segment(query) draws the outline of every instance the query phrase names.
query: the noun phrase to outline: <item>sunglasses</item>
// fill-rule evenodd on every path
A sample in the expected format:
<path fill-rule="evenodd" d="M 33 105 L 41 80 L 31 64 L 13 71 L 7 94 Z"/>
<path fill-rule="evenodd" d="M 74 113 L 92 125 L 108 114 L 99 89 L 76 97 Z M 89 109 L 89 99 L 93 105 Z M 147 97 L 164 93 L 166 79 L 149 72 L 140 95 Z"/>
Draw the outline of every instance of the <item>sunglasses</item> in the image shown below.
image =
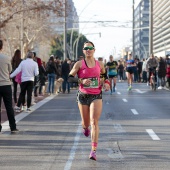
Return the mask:
<path fill-rule="evenodd" d="M 86 46 L 88 47 L 84 47 L 83 50 L 93 50 L 95 48 L 92 46 Z"/>

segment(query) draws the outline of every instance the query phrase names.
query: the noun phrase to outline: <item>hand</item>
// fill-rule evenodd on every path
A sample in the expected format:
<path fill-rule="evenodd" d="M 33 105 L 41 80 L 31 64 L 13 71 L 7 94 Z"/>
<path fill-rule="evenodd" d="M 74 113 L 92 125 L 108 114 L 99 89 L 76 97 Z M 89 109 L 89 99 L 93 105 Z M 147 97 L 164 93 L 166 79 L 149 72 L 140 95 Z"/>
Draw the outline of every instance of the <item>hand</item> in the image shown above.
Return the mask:
<path fill-rule="evenodd" d="M 110 85 L 108 83 L 104 83 L 103 89 L 104 87 L 105 91 L 109 91 L 110 89 Z"/>
<path fill-rule="evenodd" d="M 89 86 L 91 82 L 91 80 L 89 79 L 83 79 L 82 82 L 82 84 Z"/>

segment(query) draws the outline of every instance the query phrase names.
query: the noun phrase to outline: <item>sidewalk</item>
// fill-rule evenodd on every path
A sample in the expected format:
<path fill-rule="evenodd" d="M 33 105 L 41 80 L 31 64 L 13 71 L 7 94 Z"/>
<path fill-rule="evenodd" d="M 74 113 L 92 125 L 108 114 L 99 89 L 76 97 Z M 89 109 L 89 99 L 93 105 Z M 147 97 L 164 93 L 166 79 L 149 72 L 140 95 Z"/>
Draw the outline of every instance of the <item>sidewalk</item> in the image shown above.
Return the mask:
<path fill-rule="evenodd" d="M 2 123 L 8 120 L 6 110 L 2 99 L 2 106 L 1 119 L 1 123 Z M 35 103 L 37 103 L 44 99 L 45 98 L 49 96 L 46 94 L 43 96 L 39 97 L 35 97 Z M 19 97 L 19 95 L 20 91 L 18 90 L 17 96 Z M 15 115 L 17 115 L 23 112 L 17 113 L 15 111 Z M 15 106 L 14 99 L 13 101 L 13 108 Z"/>

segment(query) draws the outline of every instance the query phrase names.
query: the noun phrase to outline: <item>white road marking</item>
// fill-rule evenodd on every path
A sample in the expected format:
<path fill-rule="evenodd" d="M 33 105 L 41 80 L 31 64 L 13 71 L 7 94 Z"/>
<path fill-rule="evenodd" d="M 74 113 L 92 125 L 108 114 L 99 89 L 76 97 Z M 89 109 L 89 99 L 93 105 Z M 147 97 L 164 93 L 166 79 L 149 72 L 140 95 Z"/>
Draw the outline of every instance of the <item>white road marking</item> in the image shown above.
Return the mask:
<path fill-rule="evenodd" d="M 115 128 L 116 132 L 121 133 L 125 133 L 126 131 L 122 128 L 121 124 L 117 124 L 119 123 L 115 124 L 114 125 L 114 130 Z"/>
<path fill-rule="evenodd" d="M 139 114 L 135 109 L 131 109 L 131 110 L 134 115 L 138 115 Z"/>
<path fill-rule="evenodd" d="M 120 95 L 122 93 L 118 92 L 116 93 Z"/>
<path fill-rule="evenodd" d="M 15 116 L 16 123 L 17 123 L 26 117 L 34 111 L 40 107 L 44 104 L 46 103 L 55 97 L 55 96 L 56 95 L 47 97 L 33 106 L 31 107 L 32 111 L 28 113 L 25 111 L 24 111 L 19 114 Z M 4 121 L 6 122 L 2 123 L 2 132 L 4 132 L 8 130 L 9 128 L 9 121 Z"/>
<path fill-rule="evenodd" d="M 142 94 L 146 92 L 144 92 L 138 89 L 135 89 L 137 92 Z"/>
<path fill-rule="evenodd" d="M 79 144 L 80 134 L 81 136 L 81 130 L 82 128 L 81 121 L 78 127 L 76 135 L 74 139 L 74 143 L 71 149 L 69 157 L 66 164 L 64 168 L 64 170 L 70 170 L 72 165 L 72 163 L 74 159 L 78 144 Z"/>
<path fill-rule="evenodd" d="M 125 102 L 128 102 L 127 99 L 121 99 Z"/>
<path fill-rule="evenodd" d="M 153 140 L 160 140 L 160 139 L 155 133 L 152 129 L 146 129 L 146 131 L 150 136 Z"/>

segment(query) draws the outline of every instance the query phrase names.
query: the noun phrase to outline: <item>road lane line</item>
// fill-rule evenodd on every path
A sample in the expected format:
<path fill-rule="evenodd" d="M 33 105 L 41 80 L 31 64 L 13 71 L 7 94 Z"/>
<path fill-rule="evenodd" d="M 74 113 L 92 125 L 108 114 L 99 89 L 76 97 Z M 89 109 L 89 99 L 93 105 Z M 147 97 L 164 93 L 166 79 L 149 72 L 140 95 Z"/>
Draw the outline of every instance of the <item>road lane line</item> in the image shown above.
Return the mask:
<path fill-rule="evenodd" d="M 139 114 L 135 109 L 131 109 L 131 110 L 134 115 L 138 115 Z"/>
<path fill-rule="evenodd" d="M 155 133 L 152 129 L 146 129 L 146 131 L 150 136 L 153 140 L 160 140 L 160 139 Z"/>
<path fill-rule="evenodd" d="M 121 99 L 125 102 L 129 102 L 125 99 Z"/>
<path fill-rule="evenodd" d="M 79 125 L 80 126 L 78 126 L 76 135 L 74 139 L 74 143 L 71 149 L 69 157 L 66 164 L 64 168 L 64 170 L 70 170 L 72 165 L 72 163 L 74 159 L 78 144 L 79 144 L 80 135 L 81 135 L 82 126 L 81 121 Z"/>
<path fill-rule="evenodd" d="M 137 92 L 142 94 L 146 92 L 144 92 L 138 89 L 135 89 Z"/>
<path fill-rule="evenodd" d="M 120 95 L 122 93 L 118 92 L 116 93 Z"/>

